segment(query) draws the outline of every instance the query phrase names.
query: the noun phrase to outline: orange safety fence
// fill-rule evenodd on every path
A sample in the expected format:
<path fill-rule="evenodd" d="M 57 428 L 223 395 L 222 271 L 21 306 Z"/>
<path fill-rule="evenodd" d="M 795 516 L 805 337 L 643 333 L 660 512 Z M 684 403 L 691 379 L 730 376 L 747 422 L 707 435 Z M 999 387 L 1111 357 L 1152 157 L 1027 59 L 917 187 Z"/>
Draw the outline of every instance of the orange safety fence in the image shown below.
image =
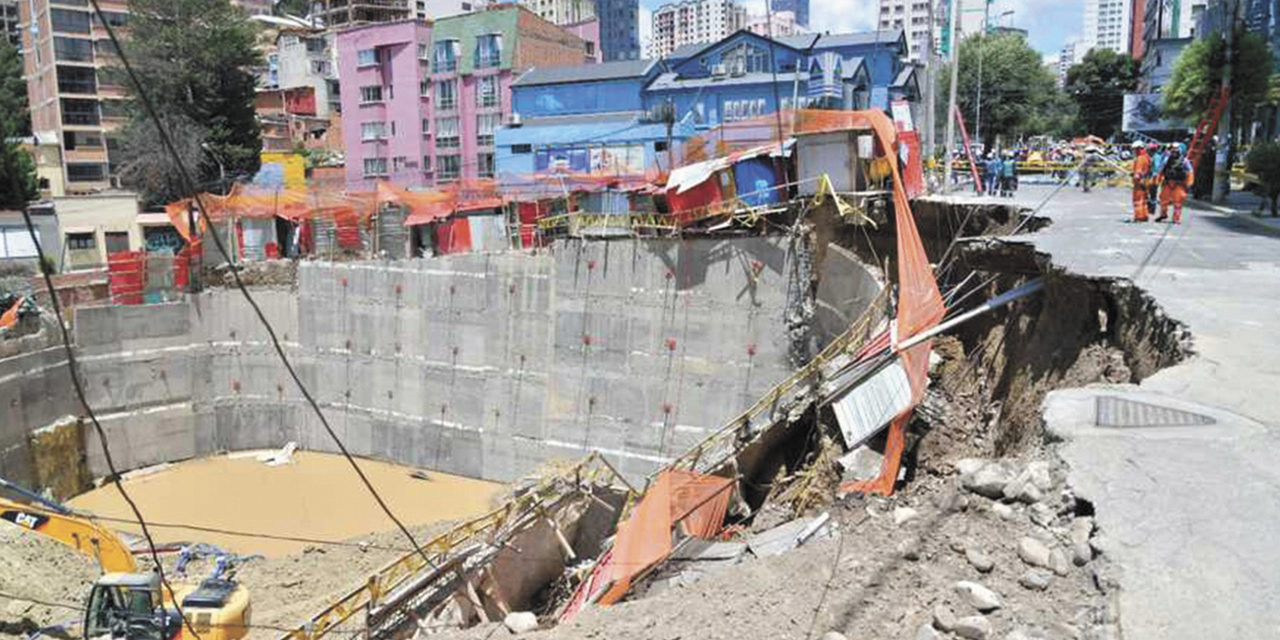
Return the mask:
<path fill-rule="evenodd" d="M 616 603 L 627 593 L 633 579 L 672 554 L 672 531 L 678 523 L 686 535 L 712 540 L 722 527 L 732 489 L 737 485 L 734 479 L 708 475 L 682 470 L 671 470 L 660 473 L 628 518 L 619 528 L 610 556 L 609 566 L 612 585 L 598 602 L 605 605 Z"/>

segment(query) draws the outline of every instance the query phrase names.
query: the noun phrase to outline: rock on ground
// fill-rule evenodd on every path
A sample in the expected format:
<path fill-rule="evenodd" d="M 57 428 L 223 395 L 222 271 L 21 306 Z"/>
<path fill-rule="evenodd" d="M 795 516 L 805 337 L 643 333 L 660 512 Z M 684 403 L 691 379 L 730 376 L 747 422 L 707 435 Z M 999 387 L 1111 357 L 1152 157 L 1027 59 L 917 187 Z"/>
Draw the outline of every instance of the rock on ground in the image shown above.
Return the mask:
<path fill-rule="evenodd" d="M 999 596 L 994 592 L 979 583 L 968 581 L 960 581 L 955 584 L 956 591 L 974 608 L 984 612 L 999 609 L 1003 604 Z"/>
<path fill-rule="evenodd" d="M 957 636 L 971 640 L 984 640 L 992 633 L 992 626 L 989 620 L 984 616 L 979 615 L 975 616 L 969 616 L 958 620 L 955 629 L 955 633 Z"/>
<path fill-rule="evenodd" d="M 538 623 L 537 616 L 531 612 L 510 612 L 504 618 L 503 623 L 510 631 L 517 634 L 532 631 L 538 629 Z"/>
<path fill-rule="evenodd" d="M 975 546 L 971 546 L 965 549 L 965 556 L 970 565 L 980 572 L 987 573 L 991 571 L 994 567 L 994 562 L 990 556 L 983 550 Z"/>
<path fill-rule="evenodd" d="M 1031 537 L 1023 537 L 1018 544 L 1018 556 L 1027 564 L 1034 567 L 1050 567 L 1051 550 L 1043 543 Z"/>

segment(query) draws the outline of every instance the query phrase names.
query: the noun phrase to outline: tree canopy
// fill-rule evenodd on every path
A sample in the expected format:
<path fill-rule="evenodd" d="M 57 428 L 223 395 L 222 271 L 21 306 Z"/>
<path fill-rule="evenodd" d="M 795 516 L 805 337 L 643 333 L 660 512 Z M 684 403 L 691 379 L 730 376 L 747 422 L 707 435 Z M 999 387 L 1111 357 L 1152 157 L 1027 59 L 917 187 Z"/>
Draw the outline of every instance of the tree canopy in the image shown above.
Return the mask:
<path fill-rule="evenodd" d="M 192 140 L 205 143 L 208 151 L 194 170 L 198 190 L 218 183 L 218 159 L 224 163 L 228 174 L 253 175 L 259 167 L 262 142 L 253 104 L 256 80 L 250 71 L 263 63 L 255 45 L 256 28 L 244 13 L 226 0 L 131 0 L 131 33 L 124 47 L 150 99 L 167 121 L 181 124 L 178 131 L 190 139 L 174 141 L 181 155 L 188 155 Z M 133 100 L 130 125 L 125 129 L 125 172 L 141 175 L 164 169 L 165 163 L 147 155 L 154 147 L 157 133 L 140 104 L 131 82 L 121 82 L 130 88 Z M 186 195 L 177 189 L 177 177 L 149 177 L 144 188 L 144 198 L 153 203 L 173 200 Z"/>
<path fill-rule="evenodd" d="M 19 209 L 38 197 L 38 186 L 33 158 L 20 147 L 17 138 L 32 135 L 27 101 L 27 92 L 17 51 L 6 39 L 0 38 L 0 209 Z"/>
<path fill-rule="evenodd" d="M 1078 123 L 1084 132 L 1107 139 L 1120 130 L 1123 113 L 1123 98 L 1126 93 L 1133 93 L 1137 90 L 1141 74 L 1140 64 L 1130 56 L 1107 49 L 1093 49 L 1088 52 L 1080 63 L 1068 69 L 1065 90 L 1078 107 Z"/>
<path fill-rule="evenodd" d="M 1176 61 L 1170 82 L 1164 89 L 1164 107 L 1168 115 L 1198 120 L 1202 118 L 1212 98 L 1220 89 L 1228 56 L 1225 38 L 1217 32 L 1186 47 Z M 1256 108 L 1271 101 L 1273 61 L 1265 40 L 1257 34 L 1242 31 L 1236 36 L 1232 62 L 1231 92 L 1234 106 L 1247 118 Z"/>
<path fill-rule="evenodd" d="M 1038 128 L 1058 126 L 1063 105 L 1056 97 L 1062 95 L 1053 76 L 1043 65 L 1041 55 L 1029 46 L 1023 37 L 1015 34 L 977 35 L 964 40 L 959 47 L 957 102 L 965 119 L 968 132 L 974 136 L 981 135 L 981 141 L 990 148 L 998 136 L 1016 136 L 1025 134 L 1046 133 Z M 944 68 L 938 77 L 940 96 L 948 96 L 950 68 Z M 939 100 L 944 118 L 947 100 Z M 981 120 L 977 119 L 979 99 L 981 103 Z"/>
<path fill-rule="evenodd" d="M 1277 201 L 1280 197 L 1280 143 L 1274 142 L 1259 142 L 1252 147 L 1246 157 L 1247 170 L 1258 178 L 1261 195 L 1269 202 L 1272 216 L 1280 214 L 1278 210 Z"/>

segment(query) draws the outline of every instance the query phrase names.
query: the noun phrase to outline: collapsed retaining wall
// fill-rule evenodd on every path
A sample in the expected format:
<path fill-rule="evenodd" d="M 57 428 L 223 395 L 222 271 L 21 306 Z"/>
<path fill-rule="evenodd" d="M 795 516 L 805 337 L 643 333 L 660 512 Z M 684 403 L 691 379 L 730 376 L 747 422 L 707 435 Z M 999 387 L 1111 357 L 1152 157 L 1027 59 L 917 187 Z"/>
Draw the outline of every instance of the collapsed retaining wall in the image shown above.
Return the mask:
<path fill-rule="evenodd" d="M 795 257 L 784 237 L 685 240 L 561 241 L 543 253 L 471 254 L 426 260 L 344 263 L 302 262 L 295 287 L 255 288 L 254 293 L 296 367 L 346 446 L 355 454 L 490 480 L 510 481 L 552 458 L 578 458 L 588 450 L 599 449 L 629 477 L 641 476 L 711 432 L 791 371 L 783 309 L 811 284 L 787 282 Z M 216 289 L 174 304 L 78 309 L 74 333 L 89 399 L 107 432 L 118 468 L 129 469 L 228 450 L 275 447 L 292 440 L 308 450 L 336 449 L 289 379 L 251 310 L 236 290 Z M 60 351 L 49 342 L 0 360 L 0 476 L 33 482 L 31 432 L 79 411 Z M 820 271 L 841 295 L 822 297 L 834 316 L 856 316 L 879 281 L 848 253 L 833 253 Z M 93 429 L 85 429 L 86 464 L 93 477 L 107 473 Z"/>

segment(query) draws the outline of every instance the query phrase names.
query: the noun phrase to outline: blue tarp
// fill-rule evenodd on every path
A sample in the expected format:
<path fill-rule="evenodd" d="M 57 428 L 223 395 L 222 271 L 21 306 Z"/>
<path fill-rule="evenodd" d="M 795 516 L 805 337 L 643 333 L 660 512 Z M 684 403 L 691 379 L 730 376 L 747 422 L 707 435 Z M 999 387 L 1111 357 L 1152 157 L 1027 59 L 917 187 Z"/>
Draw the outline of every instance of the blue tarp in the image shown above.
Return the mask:
<path fill-rule="evenodd" d="M 761 206 L 780 203 L 783 198 L 782 189 L 777 188 L 782 182 L 772 157 L 767 155 L 741 160 L 734 165 L 733 170 L 739 199 L 750 206 Z"/>

